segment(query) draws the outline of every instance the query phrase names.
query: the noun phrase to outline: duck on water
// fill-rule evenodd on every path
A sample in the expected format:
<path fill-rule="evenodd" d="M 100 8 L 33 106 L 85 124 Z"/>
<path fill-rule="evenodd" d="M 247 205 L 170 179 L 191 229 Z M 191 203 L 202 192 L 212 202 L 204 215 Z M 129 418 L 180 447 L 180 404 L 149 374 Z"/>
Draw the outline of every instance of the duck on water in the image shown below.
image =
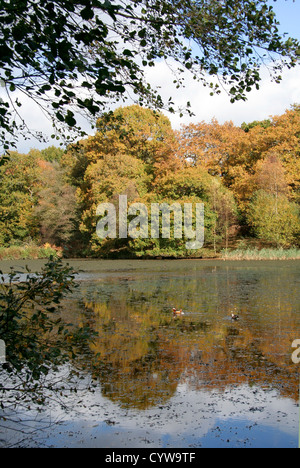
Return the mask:
<path fill-rule="evenodd" d="M 173 315 L 174 317 L 183 316 L 184 314 L 183 310 L 182 309 L 178 310 L 175 308 L 173 308 L 172 311 L 173 311 Z M 235 314 L 237 313 L 232 312 L 231 314 L 231 318 L 234 322 L 235 321 L 239 320 L 239 315 Z"/>
<path fill-rule="evenodd" d="M 173 313 L 174 318 L 175 317 L 184 315 L 184 311 L 183 313 L 182 309 L 178 310 L 175 308 L 172 309 Z"/>

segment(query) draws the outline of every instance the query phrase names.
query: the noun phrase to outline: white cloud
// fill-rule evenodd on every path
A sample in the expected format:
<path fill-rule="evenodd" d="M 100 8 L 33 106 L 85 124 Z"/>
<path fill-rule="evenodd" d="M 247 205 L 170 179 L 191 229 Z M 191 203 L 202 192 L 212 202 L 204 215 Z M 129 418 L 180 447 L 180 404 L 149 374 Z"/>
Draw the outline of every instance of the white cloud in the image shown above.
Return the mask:
<path fill-rule="evenodd" d="M 166 63 L 160 62 L 153 68 L 146 69 L 146 77 L 153 86 L 159 86 L 162 97 L 167 101 L 171 95 L 175 103 L 175 108 L 184 106 L 190 100 L 195 117 L 190 118 L 186 115 L 182 118 L 177 114 L 166 113 L 170 119 L 174 129 L 179 129 L 182 124 L 195 123 L 203 120 L 208 122 L 215 117 L 221 124 L 231 119 L 237 126 L 244 122 L 250 122 L 254 120 L 262 120 L 267 118 L 271 115 L 281 115 L 295 103 L 300 103 L 300 67 L 284 71 L 281 84 L 272 83 L 267 73 L 263 73 L 263 77 L 260 90 L 249 93 L 247 102 L 242 101 L 231 104 L 228 95 L 224 92 L 218 96 L 211 97 L 209 90 L 193 79 L 187 71 L 185 78 L 185 87 L 177 90 L 173 83 L 174 77 Z M 53 132 L 52 124 L 29 98 L 19 97 L 23 104 L 21 112 L 29 128 L 42 132 L 49 137 Z M 25 141 L 22 137 L 17 146 L 18 151 L 26 153 L 32 148 L 41 149 L 53 144 L 60 145 L 57 141 L 49 138 L 49 143 L 42 143 L 32 137 Z M 78 120 L 85 131 L 90 134 L 94 133 L 87 121 L 80 116 Z"/>
<path fill-rule="evenodd" d="M 21 135 L 17 143 L 17 150 L 22 153 L 28 153 L 30 149 L 34 148 L 37 149 L 43 149 L 52 145 L 58 146 L 62 142 L 51 138 L 51 134 L 55 134 L 55 130 L 53 128 L 51 120 L 35 101 L 19 91 L 17 91 L 11 94 L 11 97 L 14 103 L 17 99 L 22 105 L 18 110 L 19 114 L 26 124 L 28 128 L 34 134 L 38 132 L 43 134 L 47 140 L 47 142 L 40 141 L 28 132 L 28 139 L 26 139 Z M 89 134 L 93 134 L 94 133 L 89 122 L 80 115 L 78 115 L 77 118 L 78 125 Z M 4 90 L 0 88 L 0 97 L 5 101 L 7 100 L 7 96 Z"/>
<path fill-rule="evenodd" d="M 282 83 L 278 84 L 271 82 L 270 78 L 266 71 L 263 71 L 262 78 L 259 91 L 254 90 L 247 95 L 248 99 L 246 102 L 240 101 L 232 104 L 228 96 L 224 91 L 221 95 L 210 97 L 210 91 L 199 83 L 192 79 L 192 76 L 187 73 L 185 77 L 185 88 L 177 90 L 172 85 L 174 78 L 168 66 L 164 62 L 160 62 L 155 68 L 151 69 L 147 72 L 147 76 L 150 82 L 161 87 L 161 94 L 164 99 L 168 99 L 171 94 L 177 107 L 183 106 L 190 100 L 195 117 L 191 118 L 187 116 L 181 118 L 177 115 L 168 114 L 174 128 L 179 128 L 181 124 L 187 124 L 191 122 L 198 122 L 203 120 L 208 122 L 215 117 L 221 123 L 231 120 L 237 125 L 255 120 L 262 120 L 267 118 L 271 115 L 279 115 L 283 113 L 294 103 L 300 103 L 300 67 L 284 71 Z"/>

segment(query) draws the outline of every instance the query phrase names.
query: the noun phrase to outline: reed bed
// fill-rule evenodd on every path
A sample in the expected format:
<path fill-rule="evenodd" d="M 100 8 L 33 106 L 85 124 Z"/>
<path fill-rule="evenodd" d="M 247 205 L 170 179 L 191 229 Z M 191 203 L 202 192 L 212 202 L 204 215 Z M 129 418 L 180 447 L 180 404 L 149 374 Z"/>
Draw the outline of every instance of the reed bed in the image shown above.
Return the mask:
<path fill-rule="evenodd" d="M 253 248 L 251 249 L 238 249 L 230 251 L 222 250 L 222 258 L 225 260 L 300 260 L 300 249 L 296 248 L 285 249 L 281 248 L 267 248 L 261 249 Z"/>
<path fill-rule="evenodd" d="M 52 256 L 56 258 L 62 256 L 62 249 L 56 247 L 49 244 L 46 244 L 42 246 L 33 245 L 21 246 L 0 247 L 0 260 L 9 260 L 32 259 L 46 259 Z"/>

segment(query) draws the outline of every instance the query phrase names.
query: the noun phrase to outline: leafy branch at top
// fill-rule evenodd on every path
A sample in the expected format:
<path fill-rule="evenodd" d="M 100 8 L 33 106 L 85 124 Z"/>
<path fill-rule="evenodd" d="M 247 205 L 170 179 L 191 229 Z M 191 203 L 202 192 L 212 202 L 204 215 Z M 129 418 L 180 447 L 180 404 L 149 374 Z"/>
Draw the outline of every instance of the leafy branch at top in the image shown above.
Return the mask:
<path fill-rule="evenodd" d="M 282 68 L 295 66 L 299 55 L 299 41 L 280 36 L 274 11 L 266 0 L 141 0 L 104 0 L 59 1 L 53 0 L 1 0 L 0 27 L 0 80 L 2 88 L 0 103 L 0 140 L 5 150 L 14 145 L 18 135 L 28 136 L 32 131 L 27 125 L 21 111 L 24 96 L 34 101 L 52 121 L 54 139 L 60 132 L 69 140 L 71 130 L 77 135 L 83 135 L 76 118 L 78 111 L 94 122 L 108 104 L 125 99 L 130 90 L 138 102 L 159 109 L 175 110 L 171 98 L 165 103 L 157 91 L 145 79 L 145 68 L 155 66 L 157 60 L 171 60 L 177 64 L 175 83 L 180 87 L 183 83 L 182 73 L 187 69 L 213 93 L 225 87 L 232 101 L 246 99 L 246 93 L 259 86 L 261 65 L 265 64 L 269 69 L 272 78 L 279 82 Z M 41 139 L 43 134 L 37 132 L 36 136 Z M 219 82 L 212 81 L 212 77 L 217 77 Z"/>

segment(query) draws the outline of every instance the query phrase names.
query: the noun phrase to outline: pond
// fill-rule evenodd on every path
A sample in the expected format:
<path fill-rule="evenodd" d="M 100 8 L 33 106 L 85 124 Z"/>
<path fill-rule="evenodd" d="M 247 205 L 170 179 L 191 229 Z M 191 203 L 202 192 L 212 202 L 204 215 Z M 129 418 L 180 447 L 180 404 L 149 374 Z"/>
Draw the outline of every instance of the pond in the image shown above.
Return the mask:
<path fill-rule="evenodd" d="M 62 413 L 58 408 L 51 408 L 51 418 L 60 422 L 39 435 L 39 445 L 49 447 L 143 447 L 152 448 L 225 447 L 297 447 L 299 424 L 299 367 L 291 361 L 292 342 L 300 336 L 300 262 L 234 262 L 187 260 L 165 261 L 95 261 L 79 260 L 68 263 L 81 270 L 78 276 L 79 287 L 65 305 L 68 316 L 81 320 L 82 315 L 88 316 L 89 324 L 99 334 L 91 348 L 92 356 L 97 356 L 97 364 L 89 371 L 89 362 L 85 362 L 86 379 L 93 377 L 94 390 L 73 396 L 73 408 Z M 172 307 L 184 310 L 184 315 L 173 318 Z M 240 320 L 232 321 L 230 317 L 234 309 L 239 314 Z M 39 263 L 31 265 L 34 271 Z"/>

